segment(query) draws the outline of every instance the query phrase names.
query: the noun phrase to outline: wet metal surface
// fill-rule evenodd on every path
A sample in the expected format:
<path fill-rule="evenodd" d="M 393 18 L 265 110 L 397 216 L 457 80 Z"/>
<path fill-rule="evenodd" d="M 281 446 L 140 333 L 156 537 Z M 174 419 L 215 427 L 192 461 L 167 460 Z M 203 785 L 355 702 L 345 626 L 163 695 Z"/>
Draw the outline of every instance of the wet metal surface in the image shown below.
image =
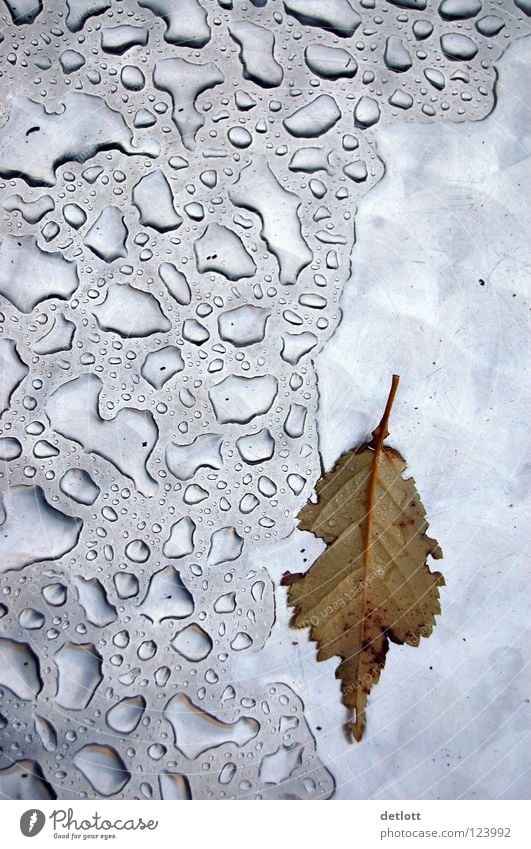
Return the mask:
<path fill-rule="evenodd" d="M 357 310 L 367 311 L 368 293 L 340 302 L 347 279 L 359 280 L 354 227 L 358 205 L 391 166 L 376 141 L 400 121 L 408 132 L 400 156 L 418 156 L 413 134 L 427 130 L 434 145 L 445 127 L 486 118 L 494 107 L 495 64 L 511 40 L 528 32 L 528 3 L 445 0 L 438 6 L 419 0 L 215 2 L 153 0 L 36 2 L 1 3 L 3 98 L 0 119 L 0 290 L 2 557 L 0 794 L 13 798 L 327 798 L 346 778 L 321 745 L 319 756 L 300 696 L 313 711 L 313 693 L 298 693 L 289 655 L 276 653 L 274 588 L 279 553 L 290 553 L 289 569 L 311 562 L 312 543 L 299 545 L 294 519 L 319 477 L 316 359 L 346 314 L 331 351 Z M 320 415 L 321 447 L 327 464 L 343 449 L 346 435 L 330 440 Z M 320 386 L 327 405 L 333 381 Z M 341 428 L 341 412 L 334 409 L 334 428 Z"/>

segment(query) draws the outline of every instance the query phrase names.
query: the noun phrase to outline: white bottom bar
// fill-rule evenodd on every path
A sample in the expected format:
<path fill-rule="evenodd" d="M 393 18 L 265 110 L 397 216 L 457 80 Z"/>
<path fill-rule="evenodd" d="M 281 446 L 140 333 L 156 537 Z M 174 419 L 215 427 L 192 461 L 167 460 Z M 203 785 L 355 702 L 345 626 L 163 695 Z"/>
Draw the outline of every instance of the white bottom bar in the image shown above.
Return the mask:
<path fill-rule="evenodd" d="M 512 847 L 519 849 L 527 845 L 524 814 L 526 801 L 347 801 L 322 805 L 317 802 L 305 802 L 303 808 L 279 802 L 197 802 L 189 806 L 178 802 L 116 801 L 35 802 L 6 801 L 2 802 L 2 844 L 8 848 L 33 846 L 37 849 L 74 845 L 121 846 L 134 849 L 151 845 L 172 846 L 191 839 L 197 841 L 202 849 L 234 849 L 235 844 L 249 846 L 279 843 L 283 847 L 328 846 L 395 847 L 442 847 L 455 846 Z"/>

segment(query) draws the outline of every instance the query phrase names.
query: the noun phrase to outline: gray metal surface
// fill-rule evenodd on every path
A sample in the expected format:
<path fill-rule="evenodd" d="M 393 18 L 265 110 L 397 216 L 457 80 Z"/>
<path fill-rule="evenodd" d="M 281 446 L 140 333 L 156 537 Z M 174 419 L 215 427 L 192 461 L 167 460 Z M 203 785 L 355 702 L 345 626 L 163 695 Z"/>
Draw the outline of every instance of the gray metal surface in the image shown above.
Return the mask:
<path fill-rule="evenodd" d="M 511 39 L 528 31 L 526 2 L 419 2 L 202 2 L 46 2 L 6 3 L 2 29 L 3 91 L 0 137 L 2 228 L 0 252 L 3 489 L 1 663 L 3 741 L 0 792 L 10 798 L 86 797 L 141 798 L 327 798 L 334 792 L 333 774 L 322 764 L 299 697 L 264 649 L 275 619 L 274 587 L 267 568 L 278 552 L 289 551 L 290 570 L 309 562 L 315 545 L 285 547 L 299 509 L 309 498 L 320 472 L 316 416 L 319 399 L 314 361 L 339 324 L 341 290 L 356 266 L 355 219 L 358 202 L 383 177 L 385 166 L 375 141 L 381 129 L 398 121 L 426 123 L 485 119 L 494 106 L 495 63 Z"/>

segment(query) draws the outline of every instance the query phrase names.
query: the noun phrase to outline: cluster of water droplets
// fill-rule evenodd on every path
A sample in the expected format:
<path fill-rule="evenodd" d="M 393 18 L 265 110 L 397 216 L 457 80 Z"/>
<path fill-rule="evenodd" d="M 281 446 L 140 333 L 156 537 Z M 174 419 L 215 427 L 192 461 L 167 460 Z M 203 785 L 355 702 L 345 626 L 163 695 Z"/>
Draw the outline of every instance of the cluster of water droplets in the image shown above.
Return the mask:
<path fill-rule="evenodd" d="M 65 0 L 4 0 L 0 14 L 4 104 L 0 118 L 0 319 L 1 396 L 0 475 L 2 488 L 0 666 L 2 743 L 0 793 L 15 798 L 327 797 L 333 790 L 333 779 L 319 763 L 298 696 L 260 669 L 260 651 L 274 623 L 274 593 L 266 567 L 252 562 L 253 546 L 288 536 L 319 475 L 316 415 L 318 396 L 313 361 L 340 321 L 340 291 L 350 275 L 357 203 L 385 172 L 374 142 L 379 126 L 397 120 L 482 119 L 493 107 L 496 60 L 511 38 L 528 32 L 529 0 L 248 0 Z"/>

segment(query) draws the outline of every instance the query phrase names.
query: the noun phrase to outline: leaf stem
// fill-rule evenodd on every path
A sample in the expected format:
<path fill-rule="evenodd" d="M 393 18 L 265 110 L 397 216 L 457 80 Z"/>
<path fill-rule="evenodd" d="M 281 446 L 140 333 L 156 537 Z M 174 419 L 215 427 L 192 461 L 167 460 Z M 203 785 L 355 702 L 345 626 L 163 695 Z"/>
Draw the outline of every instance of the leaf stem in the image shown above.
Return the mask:
<path fill-rule="evenodd" d="M 371 477 L 368 491 L 363 560 L 363 568 L 364 572 L 360 630 L 360 660 L 367 648 L 367 608 L 370 564 L 370 554 L 373 520 L 373 515 L 376 497 L 376 488 L 378 477 L 379 460 L 383 449 L 383 443 L 389 434 L 388 427 L 389 418 L 398 387 L 399 381 L 399 375 L 393 375 L 392 382 L 384 413 L 379 425 L 373 432 L 373 440 L 370 446 L 374 451 L 372 459 Z M 363 734 L 365 723 L 365 709 L 366 697 L 362 690 L 361 677 L 358 673 L 356 695 L 356 720 L 351 726 L 353 736 L 359 742 Z"/>
<path fill-rule="evenodd" d="M 397 391 L 400 379 L 398 375 L 394 374 L 392 377 L 392 382 L 383 416 L 379 424 L 372 433 L 374 439 L 370 446 L 377 450 L 379 444 L 380 448 L 384 441 L 389 435 L 388 424 L 392 408 Z"/>

